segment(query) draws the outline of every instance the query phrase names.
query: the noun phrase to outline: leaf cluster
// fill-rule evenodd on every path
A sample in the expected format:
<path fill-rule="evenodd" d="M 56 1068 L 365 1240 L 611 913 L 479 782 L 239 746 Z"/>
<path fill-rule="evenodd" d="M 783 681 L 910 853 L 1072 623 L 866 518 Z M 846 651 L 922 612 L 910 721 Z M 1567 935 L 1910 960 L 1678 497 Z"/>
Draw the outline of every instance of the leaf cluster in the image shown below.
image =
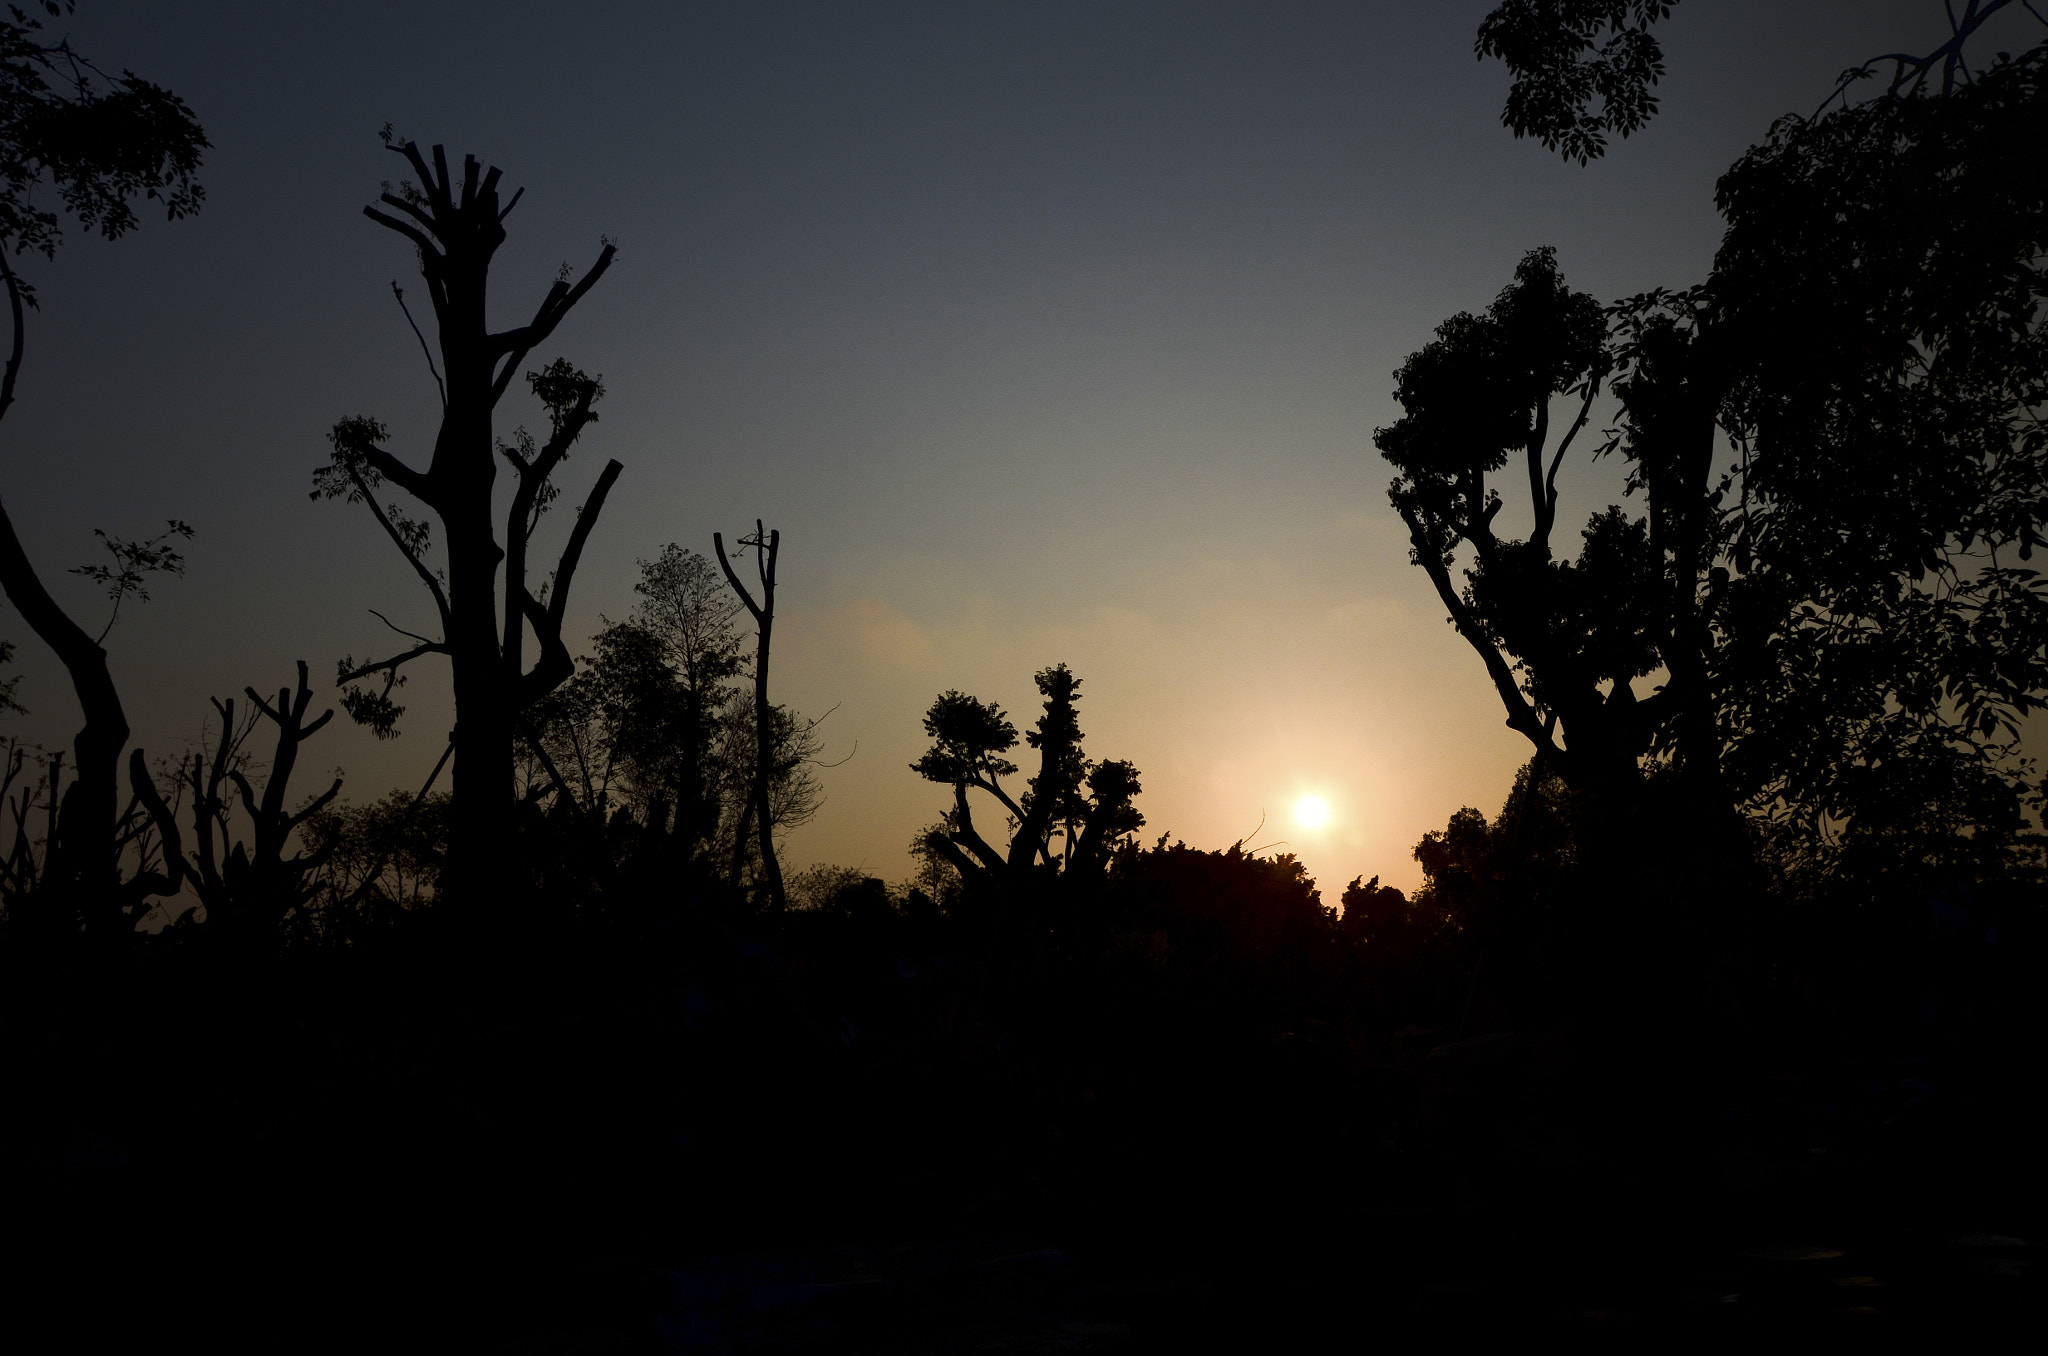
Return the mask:
<path fill-rule="evenodd" d="M 172 544 L 174 540 L 191 540 L 195 534 L 193 527 L 173 518 L 162 533 L 139 541 L 111 535 L 99 528 L 93 531 L 110 557 L 110 563 L 87 563 L 69 571 L 105 588 L 107 597 L 113 605 L 106 624 L 98 638 L 102 642 L 112 630 L 124 601 L 132 595 L 139 602 L 150 602 L 149 580 L 152 575 L 163 574 L 182 577 L 186 565 L 182 553 Z"/>
<path fill-rule="evenodd" d="M 204 190 L 194 179 L 209 143 L 189 107 L 174 94 L 127 71 L 109 77 L 65 42 L 45 43 L 42 20 L 11 4 L 0 22 L 0 233 L 14 253 L 33 251 L 52 257 L 62 238 L 61 212 L 111 240 L 137 226 L 136 200 L 158 202 L 170 220 L 192 214 L 203 204 Z M 48 17 L 62 17 L 72 6 L 47 3 L 41 7 Z"/>
<path fill-rule="evenodd" d="M 1625 138 L 1649 122 L 1659 103 L 1650 92 L 1664 72 L 1662 51 L 1649 29 L 1670 15 L 1678 0 L 1506 0 L 1482 20 L 1474 46 L 1477 57 L 1502 59 L 1514 77 L 1501 119 L 1517 138 L 1534 135 L 1546 148 L 1583 165 L 1604 154 L 1610 132 Z"/>

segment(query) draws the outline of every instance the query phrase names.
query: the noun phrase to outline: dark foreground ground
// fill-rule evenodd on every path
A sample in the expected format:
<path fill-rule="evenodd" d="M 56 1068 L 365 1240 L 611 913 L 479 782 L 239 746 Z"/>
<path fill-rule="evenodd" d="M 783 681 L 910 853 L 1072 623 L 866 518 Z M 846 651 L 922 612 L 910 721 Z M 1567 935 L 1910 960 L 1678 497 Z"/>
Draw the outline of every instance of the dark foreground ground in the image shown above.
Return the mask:
<path fill-rule="evenodd" d="M 1811 1229 L 1833 1245 L 1706 1238 L 1655 1220 L 1597 1238 L 1566 1228 L 1532 1232 L 1528 1220 L 1352 1221 L 1349 1239 L 1260 1250 L 1253 1239 L 1077 1239 L 1064 1249 L 1028 1239 L 854 1245 L 705 1258 L 674 1267 L 613 1274 L 659 1297 L 653 1340 L 612 1318 L 532 1337 L 519 1349 L 537 1351 L 662 1351 L 1149 1352 L 1205 1349 L 1304 1350 L 1482 1338 L 1570 1341 L 1575 1347 L 1666 1348 L 1694 1339 L 1768 1343 L 1775 1339 L 1855 1343 L 1886 1336 L 1941 1343 L 2039 1334 L 2043 1313 L 2039 1250 L 2019 1236 Z M 1355 1234 L 1376 1224 L 1388 1235 L 1366 1249 Z"/>
<path fill-rule="evenodd" d="M 1468 984 L 1434 1007 L 1426 987 L 1357 968 L 1328 935 L 1247 948 L 1149 926 L 1072 942 L 881 915 L 706 928 L 680 938 L 567 930 L 543 946 L 473 950 L 451 935 L 256 964 L 176 941 L 120 960 L 13 968 L 6 994 L 4 1323 L 11 1350 L 674 1352 L 1318 1350 L 1487 1337 L 1654 1350 L 1696 1338 L 1732 1347 L 1777 1339 L 1960 1343 L 2043 1327 L 2040 982 L 2025 951 L 1969 939 L 1852 954 L 1835 979 L 1659 994 L 1643 984 L 1530 1021 L 1506 1019 Z"/>
<path fill-rule="evenodd" d="M 689 1219 L 519 1219 L 524 1182 L 502 1179 L 501 1224 L 438 1218 L 423 1200 L 312 1201 L 281 1180 L 271 1202 L 189 1198 L 163 1213 L 126 1202 L 36 1229 L 36 1243 L 56 1251 L 14 1271 L 32 1290 L 9 1299 L 11 1350 L 142 1350 L 194 1342 L 219 1351 L 493 1351 L 547 1353 L 1312 1351 L 1445 1342 L 1570 1340 L 1579 1349 L 1643 1350 L 1808 1342 L 1987 1350 L 2037 1338 L 2048 1310 L 2038 1219 L 1991 1203 L 1964 1213 L 1916 1211 L 1883 1191 L 1818 1210 L 1755 1205 L 1719 1214 L 1558 1198 L 1535 1210 L 1401 1203 L 1378 1208 L 1339 1188 L 1328 1211 L 1257 1199 L 1257 1183 L 1232 1183 L 1240 1198 L 1209 1213 L 1198 1181 L 1173 1228 L 1137 1217 L 1004 1234 L 906 1230 L 894 1220 L 824 1229 L 779 1213 L 728 1228 L 705 1228 Z"/>
<path fill-rule="evenodd" d="M 337 1220 L 348 1208 L 273 1202 L 252 1219 L 246 1202 L 192 1200 L 178 1216 L 116 1208 L 56 1223 L 13 1215 L 49 1253 L 13 1267 L 7 1319 L 11 1351 L 147 1350 L 192 1344 L 214 1351 L 493 1351 L 547 1353 L 1307 1351 L 1446 1342 L 1571 1340 L 1580 1349 L 1661 1350 L 1697 1340 L 1712 1345 L 1904 1341 L 1930 1349 L 1992 1349 L 2037 1338 L 2048 1310 L 2039 1231 L 1996 1207 L 1949 1219 L 1897 1214 L 1880 1195 L 1852 1211 L 1769 1210 L 1713 1219 L 1658 1210 L 1591 1213 L 1565 1200 L 1538 1214 L 1371 1206 L 1277 1220 L 1247 1208 L 1164 1232 L 1138 1221 L 1005 1235 L 839 1231 L 839 1238 L 725 1239 L 679 1220 L 670 1239 L 658 1223 L 517 1228 L 496 1237 L 467 1223 L 422 1218 L 416 1202 L 374 1202 L 374 1220 Z"/>

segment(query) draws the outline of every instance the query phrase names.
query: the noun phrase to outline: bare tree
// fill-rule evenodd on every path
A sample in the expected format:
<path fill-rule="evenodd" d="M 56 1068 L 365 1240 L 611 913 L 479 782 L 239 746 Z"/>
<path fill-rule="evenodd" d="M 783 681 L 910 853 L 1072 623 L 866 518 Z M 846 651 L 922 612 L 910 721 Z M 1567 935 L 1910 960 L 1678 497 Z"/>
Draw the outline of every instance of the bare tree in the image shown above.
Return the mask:
<path fill-rule="evenodd" d="M 419 177 L 385 193 L 364 214 L 414 244 L 433 311 L 440 361 L 433 371 L 442 394 L 443 416 L 427 469 L 418 470 L 382 448 L 387 431 L 372 418 L 344 419 L 334 427 L 332 463 L 317 473 L 315 495 L 364 503 L 427 589 L 439 618 L 439 637 L 402 632 L 416 644 L 396 655 L 362 664 L 343 660 L 338 681 L 350 685 L 382 674 L 383 689 L 354 688 L 343 697 L 351 716 L 388 735 L 400 710 L 389 699 L 403 666 L 430 653 L 449 657 L 456 710 L 455 761 L 449 849 L 449 877 L 478 903 L 503 891 L 514 852 L 515 745 L 520 711 L 573 675 L 574 664 L 560 632 L 580 554 L 622 466 L 609 461 L 592 485 L 548 584 L 537 589 L 528 581 L 530 540 L 554 491 L 551 478 L 595 413 L 601 383 L 560 359 L 525 377 L 551 420 L 545 444 L 520 435 L 509 445 L 493 439 L 493 413 L 532 350 L 543 343 L 611 265 L 616 248 L 607 240 L 591 268 L 572 285 L 565 267 L 525 325 L 494 333 L 487 324 L 487 274 L 519 195 L 500 206 L 500 170 L 466 156 L 458 181 L 439 145 L 427 157 L 410 140 L 392 147 Z M 429 567 L 430 528 L 375 497 L 387 480 L 433 511 L 442 531 L 445 575 Z M 501 543 L 494 520 L 493 488 L 501 455 L 517 477 Z M 525 631 L 530 625 L 539 652 L 526 668 Z"/>
<path fill-rule="evenodd" d="M 137 777 L 134 788 L 161 836 L 163 864 L 171 890 L 188 880 L 207 911 L 207 926 L 242 947 L 255 950 L 276 944 L 284 919 L 315 893 L 311 879 L 334 849 L 331 837 L 308 853 L 285 856 L 294 836 L 335 798 L 343 783 L 337 777 L 327 790 L 294 811 L 286 801 L 300 746 L 332 720 L 331 708 L 309 722 L 305 718 L 312 699 L 306 662 L 298 661 L 296 688 L 280 688 L 274 705 L 252 688 L 244 689 L 251 708 L 239 723 L 234 698 L 213 702 L 222 724 L 212 751 L 198 750 L 179 770 L 180 791 L 188 791 L 192 849 L 188 858 L 174 808 L 144 776 Z M 277 727 L 277 738 L 263 791 L 259 795 L 250 780 L 246 748 L 261 719 Z M 234 794 L 251 822 L 251 842 L 236 841 L 230 824 Z"/>

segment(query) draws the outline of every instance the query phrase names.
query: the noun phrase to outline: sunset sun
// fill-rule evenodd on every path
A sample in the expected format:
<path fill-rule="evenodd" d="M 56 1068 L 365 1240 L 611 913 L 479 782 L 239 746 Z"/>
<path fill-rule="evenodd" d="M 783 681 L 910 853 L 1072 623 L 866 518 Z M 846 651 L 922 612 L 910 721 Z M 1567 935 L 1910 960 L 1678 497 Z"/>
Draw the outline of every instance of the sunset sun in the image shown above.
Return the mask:
<path fill-rule="evenodd" d="M 1330 810 L 1328 804 L 1321 798 L 1314 796 L 1304 796 L 1295 804 L 1294 813 L 1299 826 L 1309 829 L 1318 829 L 1324 827 L 1330 819 Z"/>

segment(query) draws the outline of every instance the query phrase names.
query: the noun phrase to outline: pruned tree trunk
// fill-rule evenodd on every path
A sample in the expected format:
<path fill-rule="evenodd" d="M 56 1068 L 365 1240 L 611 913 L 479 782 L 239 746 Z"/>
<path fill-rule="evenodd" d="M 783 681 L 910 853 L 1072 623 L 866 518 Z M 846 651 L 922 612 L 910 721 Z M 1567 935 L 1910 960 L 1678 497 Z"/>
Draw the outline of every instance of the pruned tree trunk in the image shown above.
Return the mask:
<path fill-rule="evenodd" d="M 770 794 L 775 778 L 775 713 L 768 701 L 769 669 L 779 532 L 766 532 L 758 519 L 755 534 L 738 542 L 739 548 L 755 550 L 762 597 L 759 604 L 736 574 L 726 556 L 721 534 L 714 534 L 714 549 L 726 578 L 752 616 L 758 629 L 754 679 L 755 765 L 750 794 L 735 836 L 732 879 L 737 886 L 744 866 L 747 838 L 750 826 L 757 835 L 762 872 L 771 908 L 781 910 L 785 903 L 785 890 L 773 839 L 774 823 Z"/>
<path fill-rule="evenodd" d="M 378 517 L 435 597 L 445 634 L 404 655 L 342 675 L 346 682 L 436 651 L 449 657 L 456 714 L 448 873 L 453 895 L 478 903 L 501 898 L 513 882 L 515 757 L 520 711 L 574 673 L 560 633 L 570 586 L 583 545 L 621 468 L 609 462 L 587 499 L 559 563 L 546 605 L 537 600 L 527 583 L 527 539 L 540 489 L 593 415 L 599 384 L 559 362 L 545 374 L 529 374 L 554 419 L 553 437 L 530 461 L 516 450 L 503 450 L 520 478 L 505 546 L 496 537 L 492 498 L 500 450 L 493 437 L 493 412 L 532 349 L 546 339 L 610 266 L 616 250 L 607 242 L 593 265 L 573 287 L 564 277 L 553 284 L 528 324 L 495 334 L 487 326 L 487 275 L 517 196 L 500 208 L 497 170 L 466 156 L 460 181 L 452 177 L 442 147 L 433 146 L 431 167 L 413 142 L 392 148 L 407 159 L 422 182 L 404 195 L 387 192 L 365 215 L 414 243 L 436 320 L 444 414 L 427 470 L 417 471 L 374 444 L 377 434 L 337 449 L 337 458 L 367 500 L 373 487 L 363 471 L 395 483 L 434 511 L 441 523 L 447 568 L 445 594 L 406 536 Z M 533 670 L 524 670 L 523 629 L 531 624 L 541 651 Z M 498 589 L 501 564 L 505 569 L 502 629 Z"/>

